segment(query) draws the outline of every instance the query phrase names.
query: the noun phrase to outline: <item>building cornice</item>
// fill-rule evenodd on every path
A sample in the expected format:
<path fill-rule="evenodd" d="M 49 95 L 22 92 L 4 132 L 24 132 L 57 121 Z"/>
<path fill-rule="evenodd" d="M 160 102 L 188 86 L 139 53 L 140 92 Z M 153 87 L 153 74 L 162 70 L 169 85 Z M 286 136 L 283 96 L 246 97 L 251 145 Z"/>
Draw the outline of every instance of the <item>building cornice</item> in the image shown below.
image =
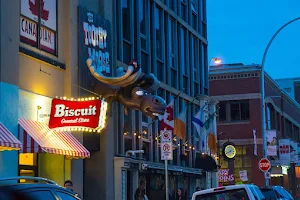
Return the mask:
<path fill-rule="evenodd" d="M 260 99 L 261 98 L 261 94 L 259 93 L 249 93 L 247 94 L 240 94 L 226 95 L 212 96 L 211 98 L 216 101 L 222 101 L 239 100 L 256 99 Z"/>

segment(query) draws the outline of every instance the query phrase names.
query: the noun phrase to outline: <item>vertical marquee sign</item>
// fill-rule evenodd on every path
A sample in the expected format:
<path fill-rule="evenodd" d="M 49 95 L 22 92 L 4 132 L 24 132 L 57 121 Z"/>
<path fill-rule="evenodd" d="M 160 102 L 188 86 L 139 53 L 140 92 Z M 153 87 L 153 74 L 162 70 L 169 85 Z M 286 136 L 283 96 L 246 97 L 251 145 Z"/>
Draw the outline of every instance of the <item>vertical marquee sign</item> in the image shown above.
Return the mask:
<path fill-rule="evenodd" d="M 93 91 L 93 85 L 98 82 L 92 75 L 89 70 L 87 66 L 86 61 L 89 57 L 92 57 L 94 62 L 96 62 L 96 70 L 101 72 L 106 75 L 110 74 L 111 70 L 110 63 L 111 65 L 111 53 L 110 30 L 110 22 L 98 14 L 88 11 L 85 7 L 79 6 L 78 11 L 78 24 L 79 30 L 78 37 L 78 42 L 79 73 L 79 85 L 84 88 Z M 85 91 L 80 90 L 80 96 L 85 96 Z"/>
<path fill-rule="evenodd" d="M 57 44 L 56 46 L 57 30 L 57 0 L 21 0 L 20 30 L 20 38 L 21 42 L 23 42 L 47 52 L 52 54 L 56 54 L 57 50 L 56 51 Z"/>

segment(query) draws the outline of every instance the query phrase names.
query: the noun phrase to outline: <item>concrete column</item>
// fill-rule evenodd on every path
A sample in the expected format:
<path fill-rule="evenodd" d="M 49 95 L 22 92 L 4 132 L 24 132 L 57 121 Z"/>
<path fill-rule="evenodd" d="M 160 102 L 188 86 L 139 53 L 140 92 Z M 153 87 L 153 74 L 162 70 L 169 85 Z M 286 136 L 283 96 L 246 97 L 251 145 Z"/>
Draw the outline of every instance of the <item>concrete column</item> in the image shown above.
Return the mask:
<path fill-rule="evenodd" d="M 120 192 L 116 192 L 114 200 L 125 200 L 126 198 L 126 171 L 123 169 L 122 169 L 124 166 L 124 158 L 120 157 L 115 157 L 114 160 L 114 190 Z"/>
<path fill-rule="evenodd" d="M 0 121 L 9 131 L 13 133 L 14 136 L 18 137 L 18 124 L 19 92 L 19 88 L 16 86 L 7 83 L 1 82 L 0 83 Z M 18 174 L 18 151 L 13 150 L 15 151 L 0 151 L 0 177 L 8 177 L 17 176 Z"/>

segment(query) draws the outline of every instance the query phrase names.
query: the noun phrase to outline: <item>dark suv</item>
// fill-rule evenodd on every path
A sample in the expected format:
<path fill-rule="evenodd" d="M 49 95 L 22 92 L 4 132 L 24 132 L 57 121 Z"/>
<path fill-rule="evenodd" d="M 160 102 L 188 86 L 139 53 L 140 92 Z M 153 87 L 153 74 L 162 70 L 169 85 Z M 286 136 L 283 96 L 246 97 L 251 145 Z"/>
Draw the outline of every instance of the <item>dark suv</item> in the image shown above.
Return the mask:
<path fill-rule="evenodd" d="M 80 200 L 77 194 L 60 186 L 54 182 L 50 180 L 44 178 L 36 177 L 28 177 L 20 176 L 18 177 L 6 178 L 0 179 L 0 199 L 11 200 Z M 22 184 L 21 180 L 26 182 L 23 183 Z"/>

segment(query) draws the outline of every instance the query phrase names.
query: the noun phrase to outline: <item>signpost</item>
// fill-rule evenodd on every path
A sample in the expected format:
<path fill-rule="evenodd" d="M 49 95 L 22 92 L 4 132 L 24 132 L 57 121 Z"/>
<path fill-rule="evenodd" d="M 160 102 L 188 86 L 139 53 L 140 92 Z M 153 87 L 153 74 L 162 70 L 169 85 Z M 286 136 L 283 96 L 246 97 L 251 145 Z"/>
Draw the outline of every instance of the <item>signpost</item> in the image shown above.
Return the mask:
<path fill-rule="evenodd" d="M 166 194 L 166 200 L 169 200 L 168 183 L 168 160 L 173 160 L 173 155 L 172 138 L 172 132 L 173 131 L 164 129 L 163 131 L 162 129 L 160 133 L 161 137 L 161 160 L 165 160 L 165 176 Z"/>
<path fill-rule="evenodd" d="M 271 167 L 271 165 L 270 161 L 266 158 L 262 158 L 259 162 L 259 169 L 263 172 L 265 173 L 269 171 Z"/>

